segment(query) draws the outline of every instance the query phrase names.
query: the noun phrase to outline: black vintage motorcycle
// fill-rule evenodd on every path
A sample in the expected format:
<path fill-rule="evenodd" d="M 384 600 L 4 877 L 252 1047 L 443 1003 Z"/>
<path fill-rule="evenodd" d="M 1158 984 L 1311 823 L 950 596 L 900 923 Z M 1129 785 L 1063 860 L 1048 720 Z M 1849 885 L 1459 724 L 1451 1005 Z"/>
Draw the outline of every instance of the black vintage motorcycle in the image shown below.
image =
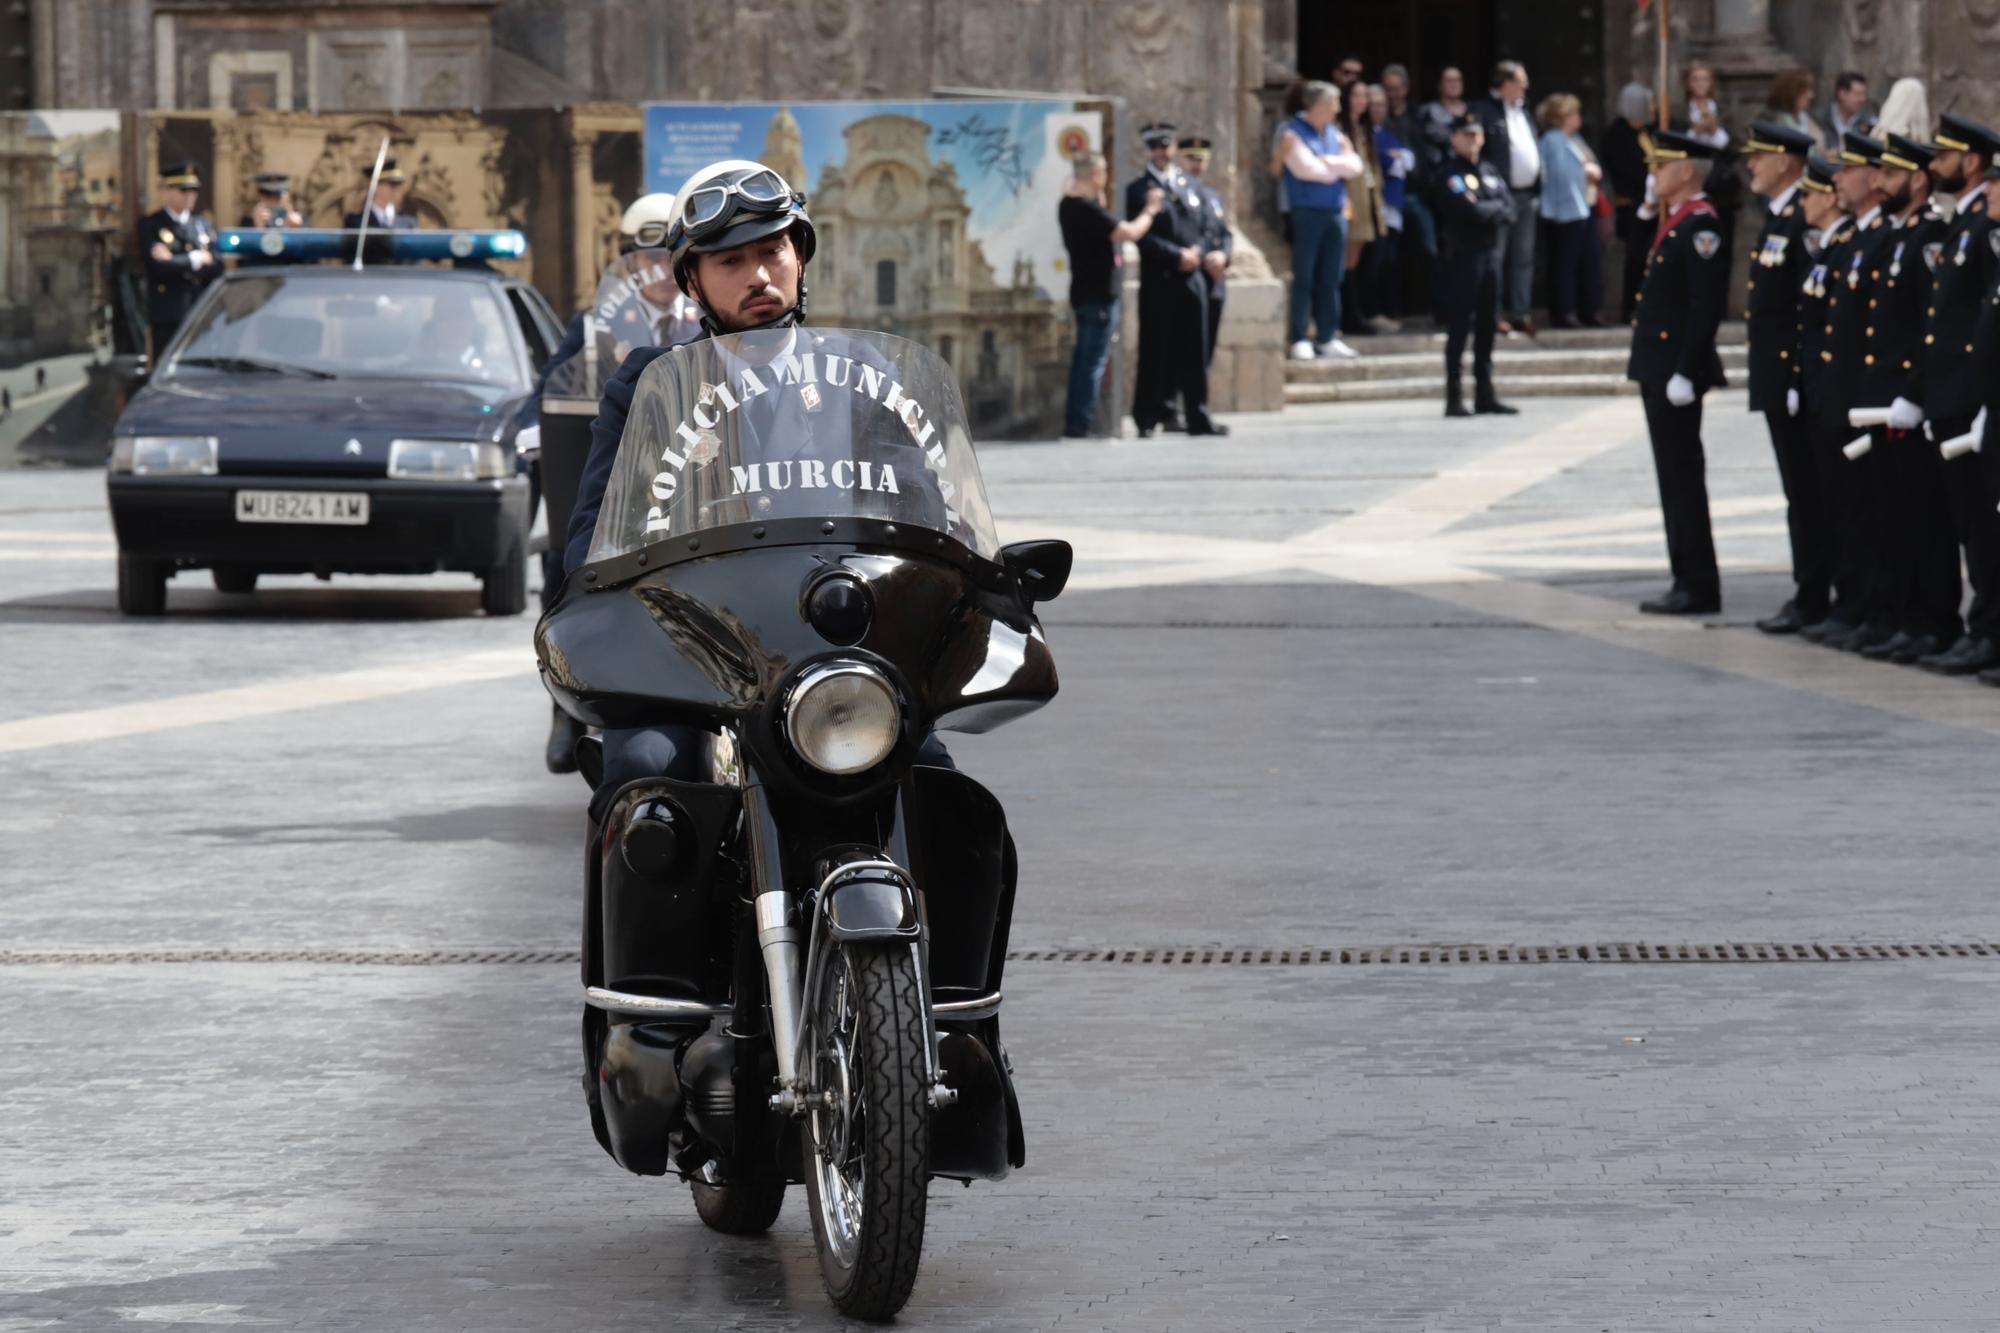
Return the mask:
<path fill-rule="evenodd" d="M 984 731 L 1047 703 L 1058 679 L 1033 606 L 1061 592 L 1072 556 L 1061 541 L 999 547 L 951 370 L 923 347 L 885 334 L 780 328 L 688 344 L 660 357 L 641 376 L 586 565 L 574 571 L 535 635 L 544 681 L 560 707 L 619 742 L 621 730 L 686 726 L 675 776 L 641 777 L 618 788 L 588 829 L 583 947 L 585 1088 L 598 1141 L 627 1170 L 688 1178 L 701 1220 L 726 1233 L 762 1232 L 777 1218 L 788 1183 L 804 1183 L 825 1286 L 843 1313 L 885 1319 L 906 1303 L 919 1265 L 929 1178 L 999 1179 L 1026 1161 L 1022 1126 L 998 1019 L 1017 862 L 1000 803 L 946 760 L 932 730 Z"/>

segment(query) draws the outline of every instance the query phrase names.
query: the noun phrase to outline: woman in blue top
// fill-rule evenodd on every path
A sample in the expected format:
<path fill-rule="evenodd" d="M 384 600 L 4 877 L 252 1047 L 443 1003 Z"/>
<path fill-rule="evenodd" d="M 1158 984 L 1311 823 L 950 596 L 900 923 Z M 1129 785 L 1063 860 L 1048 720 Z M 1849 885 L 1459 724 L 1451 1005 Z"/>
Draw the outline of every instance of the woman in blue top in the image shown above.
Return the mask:
<path fill-rule="evenodd" d="M 1316 81 L 1306 86 L 1303 111 L 1287 123 L 1280 139 L 1284 189 L 1291 204 L 1293 270 L 1288 329 L 1291 358 L 1308 361 L 1318 356 L 1354 357 L 1355 352 L 1340 340 L 1340 286 L 1344 273 L 1347 238 L 1347 181 L 1362 171 L 1362 161 L 1333 124 L 1339 106 L 1337 89 L 1328 83 Z M 1317 338 L 1308 340 L 1309 321 Z"/>
<path fill-rule="evenodd" d="M 1591 149 L 1580 136 L 1581 109 L 1578 97 L 1556 93 L 1542 101 L 1537 116 L 1544 129 L 1539 145 L 1545 175 L 1540 197 L 1540 215 L 1552 238 L 1551 323 L 1558 327 L 1598 326 L 1602 297 L 1601 242 L 1595 209 L 1602 171 Z"/>

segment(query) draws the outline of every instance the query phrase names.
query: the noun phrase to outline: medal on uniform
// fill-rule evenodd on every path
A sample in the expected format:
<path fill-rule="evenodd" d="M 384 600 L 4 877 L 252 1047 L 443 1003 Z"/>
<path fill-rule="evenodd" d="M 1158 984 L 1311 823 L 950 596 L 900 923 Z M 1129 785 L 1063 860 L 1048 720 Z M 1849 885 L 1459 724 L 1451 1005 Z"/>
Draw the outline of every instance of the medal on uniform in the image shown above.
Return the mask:
<path fill-rule="evenodd" d="M 1851 290 L 1858 289 L 1859 271 L 1862 264 L 1863 256 L 1857 253 L 1853 258 L 1848 277 L 1848 285 Z"/>
<path fill-rule="evenodd" d="M 1970 240 L 1970 233 L 1965 231 L 1961 235 L 1954 261 L 1955 266 L 1963 266 L 1966 261 L 1966 255 Z"/>
<path fill-rule="evenodd" d="M 1901 259 L 1904 253 L 1905 243 L 1899 241 L 1892 257 L 1892 262 L 1889 268 L 1889 273 L 1892 278 L 1900 276 L 1901 270 Z"/>
<path fill-rule="evenodd" d="M 161 228 L 159 234 L 159 238 L 162 243 L 171 244 L 176 240 L 174 234 L 169 228 Z"/>
<path fill-rule="evenodd" d="M 1942 256 L 1943 245 L 1942 241 L 1934 241 L 1926 244 L 1923 250 L 1923 257 L 1927 268 L 1934 272 L 1938 267 Z"/>

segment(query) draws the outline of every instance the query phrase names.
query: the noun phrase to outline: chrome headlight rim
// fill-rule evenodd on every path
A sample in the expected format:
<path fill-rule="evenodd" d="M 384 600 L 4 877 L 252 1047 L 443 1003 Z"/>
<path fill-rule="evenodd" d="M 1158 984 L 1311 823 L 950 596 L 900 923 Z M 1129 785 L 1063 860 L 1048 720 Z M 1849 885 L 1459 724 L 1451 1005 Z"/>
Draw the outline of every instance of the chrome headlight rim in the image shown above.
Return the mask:
<path fill-rule="evenodd" d="M 421 482 L 461 482 L 501 480 L 513 473 L 513 458 L 506 449 L 491 441 L 428 437 L 410 437 L 391 439 L 386 469 L 391 480 Z M 464 451 L 464 464 L 445 470 L 434 466 L 426 470 L 413 469 L 408 462 L 410 456 L 436 456 L 441 451 Z"/>
<path fill-rule="evenodd" d="M 814 771 L 829 777 L 855 777 L 878 767 L 893 754 L 902 738 L 905 720 L 901 694 L 886 673 L 870 663 L 850 658 L 823 660 L 804 669 L 785 692 L 780 712 L 781 728 L 790 749 Z M 824 687 L 841 682 L 860 682 L 874 691 L 882 711 L 876 718 L 863 720 L 862 725 L 879 725 L 880 733 L 864 762 L 835 762 L 827 753 L 816 753 L 812 737 L 801 733 L 816 720 L 809 715 L 813 695 Z"/>

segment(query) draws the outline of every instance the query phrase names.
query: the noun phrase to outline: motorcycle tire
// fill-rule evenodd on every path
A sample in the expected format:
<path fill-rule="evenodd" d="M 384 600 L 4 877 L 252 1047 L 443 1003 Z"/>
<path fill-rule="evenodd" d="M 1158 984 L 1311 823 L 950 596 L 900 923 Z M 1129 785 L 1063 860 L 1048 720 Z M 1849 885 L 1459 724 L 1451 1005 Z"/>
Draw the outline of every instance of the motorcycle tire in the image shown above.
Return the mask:
<path fill-rule="evenodd" d="M 721 1233 L 735 1235 L 761 1235 L 774 1224 L 782 1208 L 786 1187 L 784 1180 L 744 1180 L 721 1185 L 692 1182 L 691 1189 L 698 1215 L 707 1227 Z"/>
<path fill-rule="evenodd" d="M 871 942 L 837 947 L 824 972 L 811 1021 L 818 1025 L 810 1050 L 817 1065 L 830 1057 L 816 1033 L 845 1033 L 853 1039 L 846 1058 L 849 1105 L 836 1117 L 831 1107 L 807 1116 L 800 1144 L 810 1212 L 824 1286 L 837 1309 L 850 1317 L 879 1321 L 893 1316 L 909 1299 L 918 1270 L 926 1222 L 931 1105 L 922 992 L 911 947 L 907 943 Z M 829 1140 L 829 1154 L 845 1149 L 844 1176 L 858 1175 L 859 1216 L 829 1198 L 823 1177 L 831 1171 L 818 1143 L 822 1135 Z M 816 1069 L 814 1076 L 824 1088 L 841 1086 Z M 845 972 L 847 997 L 840 995 Z"/>

